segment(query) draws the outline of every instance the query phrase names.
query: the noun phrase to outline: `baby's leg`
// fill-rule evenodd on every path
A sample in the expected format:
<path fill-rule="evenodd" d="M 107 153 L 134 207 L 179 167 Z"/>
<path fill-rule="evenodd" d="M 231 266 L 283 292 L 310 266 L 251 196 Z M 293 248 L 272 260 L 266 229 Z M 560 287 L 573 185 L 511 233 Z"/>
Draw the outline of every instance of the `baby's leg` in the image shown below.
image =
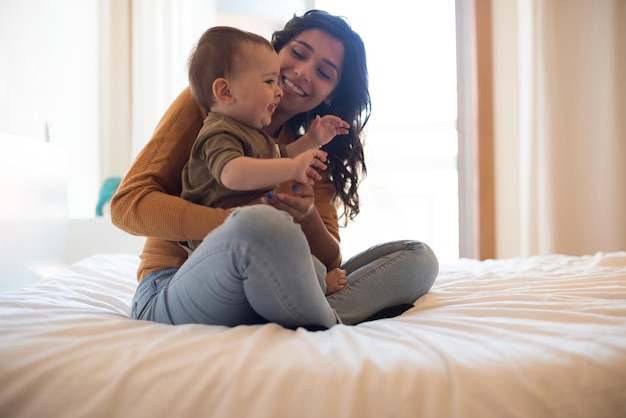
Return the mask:
<path fill-rule="evenodd" d="M 326 296 L 330 295 L 344 288 L 347 282 L 346 275 L 346 271 L 336 268 L 327 273 L 325 278 L 326 286 Z"/>

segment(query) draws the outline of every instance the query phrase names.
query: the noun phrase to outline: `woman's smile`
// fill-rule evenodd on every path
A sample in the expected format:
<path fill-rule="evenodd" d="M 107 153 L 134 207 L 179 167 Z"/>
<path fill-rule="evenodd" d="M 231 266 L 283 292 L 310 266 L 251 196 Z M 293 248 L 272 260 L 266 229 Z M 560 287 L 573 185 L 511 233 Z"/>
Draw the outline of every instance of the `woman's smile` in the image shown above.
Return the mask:
<path fill-rule="evenodd" d="M 308 29 L 299 34 L 278 52 L 281 70 L 281 86 L 285 92 L 278 110 L 290 118 L 296 114 L 309 111 L 319 105 L 330 96 L 340 80 L 345 50 L 342 42 L 320 29 Z"/>
<path fill-rule="evenodd" d="M 288 78 L 284 76 L 283 76 L 282 80 L 283 82 L 284 90 L 290 91 L 294 93 L 299 96 L 304 97 L 308 96 L 308 95 L 303 89 L 296 85 L 293 81 Z"/>

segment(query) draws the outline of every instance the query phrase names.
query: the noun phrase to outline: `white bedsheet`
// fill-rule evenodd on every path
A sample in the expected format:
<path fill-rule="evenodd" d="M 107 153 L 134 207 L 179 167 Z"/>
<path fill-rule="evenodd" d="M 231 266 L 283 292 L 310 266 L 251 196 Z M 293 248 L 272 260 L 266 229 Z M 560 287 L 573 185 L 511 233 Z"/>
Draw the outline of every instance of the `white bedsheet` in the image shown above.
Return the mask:
<path fill-rule="evenodd" d="M 557 255 L 518 259 L 478 261 L 465 260 L 453 265 L 444 265 L 432 290 L 400 317 L 349 326 L 337 326 L 325 332 L 290 331 L 273 324 L 231 328 L 197 325 L 171 326 L 132 320 L 127 316 L 135 285 L 136 255 L 94 255 L 57 274 L 21 290 L 0 294 L 0 417 L 269 417 L 273 418 L 368 417 L 626 417 L 626 251 L 581 257 Z"/>

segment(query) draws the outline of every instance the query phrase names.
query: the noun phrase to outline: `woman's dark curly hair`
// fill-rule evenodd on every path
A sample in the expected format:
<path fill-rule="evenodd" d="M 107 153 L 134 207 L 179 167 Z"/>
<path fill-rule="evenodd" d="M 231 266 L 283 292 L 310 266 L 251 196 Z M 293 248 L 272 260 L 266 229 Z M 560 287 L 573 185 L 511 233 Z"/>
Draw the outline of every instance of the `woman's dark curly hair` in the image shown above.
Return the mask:
<path fill-rule="evenodd" d="M 336 191 L 336 195 L 343 203 L 344 224 L 360 213 L 358 187 L 362 178 L 367 172 L 364 157 L 362 138 L 363 130 L 369 118 L 371 110 L 371 102 L 368 85 L 368 75 L 365 48 L 361 37 L 353 31 L 345 19 L 320 10 L 309 10 L 301 16 L 294 16 L 283 29 L 273 33 L 272 42 L 275 50 L 279 51 L 304 31 L 312 29 L 322 30 L 343 43 L 345 50 L 341 78 L 333 93 L 332 101 L 329 106 L 323 102 L 311 111 L 296 115 L 288 122 L 295 132 L 301 134 L 307 130 L 316 115 L 335 115 L 351 124 L 349 133 L 336 138 L 321 148 L 328 153 L 330 175 Z"/>

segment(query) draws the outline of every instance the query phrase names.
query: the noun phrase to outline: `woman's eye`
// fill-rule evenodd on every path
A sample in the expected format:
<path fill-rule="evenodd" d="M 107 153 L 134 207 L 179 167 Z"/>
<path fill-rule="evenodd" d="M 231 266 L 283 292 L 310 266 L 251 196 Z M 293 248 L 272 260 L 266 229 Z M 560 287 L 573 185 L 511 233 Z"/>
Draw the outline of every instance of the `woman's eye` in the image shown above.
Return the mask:
<path fill-rule="evenodd" d="M 318 72 L 320 76 L 321 77 L 326 80 L 330 80 L 330 76 L 325 72 L 322 70 L 318 70 Z"/>
<path fill-rule="evenodd" d="M 292 53 L 296 58 L 300 59 L 304 59 L 304 55 L 302 54 L 294 48 L 293 50 L 292 48 Z"/>

